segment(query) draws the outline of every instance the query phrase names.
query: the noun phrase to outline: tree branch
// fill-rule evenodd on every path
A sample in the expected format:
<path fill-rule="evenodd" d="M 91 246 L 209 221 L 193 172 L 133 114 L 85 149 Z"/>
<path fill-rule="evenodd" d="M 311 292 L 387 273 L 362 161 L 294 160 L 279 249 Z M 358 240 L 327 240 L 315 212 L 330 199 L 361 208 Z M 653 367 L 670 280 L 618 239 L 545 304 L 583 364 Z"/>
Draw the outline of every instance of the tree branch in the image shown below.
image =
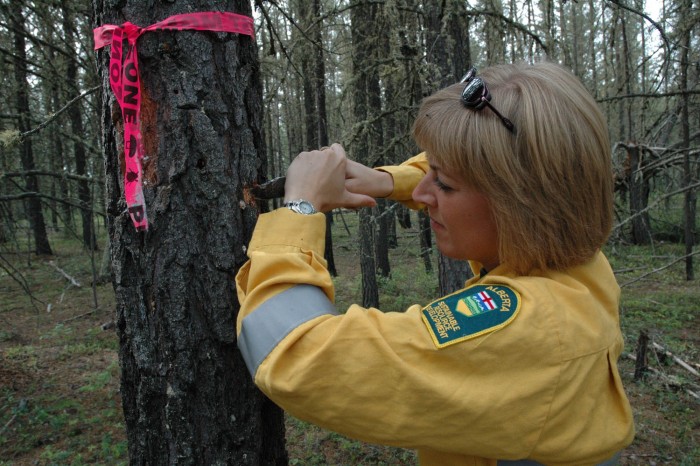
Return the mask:
<path fill-rule="evenodd" d="M 43 305 L 45 304 L 44 302 L 34 296 L 29 286 L 24 277 L 4 256 L 0 254 L 0 269 L 4 270 L 22 289 L 29 298 L 31 303 L 35 310 L 39 311 L 34 303 L 36 300 Z"/>
<path fill-rule="evenodd" d="M 641 215 L 654 207 L 666 199 L 693 189 L 700 187 L 700 182 L 696 182 L 696 183 L 683 187 L 675 191 L 666 194 L 657 199 L 646 207 L 630 216 L 613 227 L 614 230 L 619 228 L 629 222 L 634 218 Z"/>
<path fill-rule="evenodd" d="M 548 54 L 548 49 L 540 37 L 528 29 L 526 26 L 511 19 L 498 12 L 483 10 L 470 10 L 466 12 L 468 16 L 474 16 L 485 15 L 497 18 L 526 35 L 529 36 L 536 41 L 546 54 Z"/>
<path fill-rule="evenodd" d="M 639 93 L 619 95 L 595 100 L 599 103 L 618 100 L 630 98 L 662 98 L 678 96 L 700 95 L 700 90 L 688 90 L 684 91 L 677 91 L 662 93 Z"/>
<path fill-rule="evenodd" d="M 670 41 L 666 35 L 664 29 L 655 21 L 651 18 L 645 13 L 632 8 L 628 6 L 623 4 L 621 0 L 607 0 L 607 1 L 620 7 L 621 8 L 631 12 L 642 17 L 653 25 L 658 31 L 665 45 L 666 51 L 666 59 L 664 60 L 665 64 L 664 68 L 667 68 L 668 64 L 668 58 L 671 54 L 671 50 Z"/>
<path fill-rule="evenodd" d="M 257 6 L 259 7 L 264 17 L 268 24 L 268 29 L 272 35 L 272 32 L 280 45 L 282 52 L 287 59 L 288 65 L 292 67 L 299 77 L 304 75 L 296 66 L 294 62 L 283 44 L 282 40 L 274 27 L 267 11 L 260 1 Z M 273 2 L 272 4 L 279 9 L 280 7 Z M 280 10 L 286 18 L 286 13 L 280 9 Z"/>
<path fill-rule="evenodd" d="M 675 362 L 689 372 L 695 376 L 700 378 L 700 373 L 688 363 L 681 359 L 665 348 L 661 345 L 655 342 L 652 342 L 652 347 L 656 350 L 662 352 L 666 356 L 671 358 Z"/>
<path fill-rule="evenodd" d="M 4 178 L 32 176 L 38 175 L 39 176 L 48 176 L 63 179 L 69 179 L 78 181 L 82 181 L 95 182 L 96 180 L 92 177 L 73 174 L 67 173 L 59 173 L 51 172 L 40 170 L 29 170 L 31 171 L 19 172 L 0 172 L 0 180 Z"/>
<path fill-rule="evenodd" d="M 680 257 L 675 259 L 669 263 L 659 268 L 650 271 L 636 278 L 624 283 L 619 286 L 622 288 L 641 280 L 649 276 L 667 269 L 679 262 L 684 260 L 695 255 L 700 254 L 700 251 L 695 251 L 691 253 Z"/>
<path fill-rule="evenodd" d="M 31 198 L 35 198 L 35 197 L 52 200 L 61 203 L 80 209 L 88 209 L 92 210 L 96 215 L 104 216 L 106 215 L 102 212 L 94 209 L 94 208 L 69 201 L 52 196 L 37 192 L 22 192 L 22 193 L 11 195 L 0 196 L 0 202 L 6 202 Z"/>
<path fill-rule="evenodd" d="M 65 278 L 69 281 L 71 285 L 80 288 L 81 284 L 73 277 L 66 272 L 55 264 L 54 261 L 50 261 L 47 263 L 51 266 L 56 270 Z"/>
<path fill-rule="evenodd" d="M 19 137 L 20 142 L 29 136 L 43 129 L 74 104 L 85 97 L 93 93 L 102 88 L 103 86 L 99 85 L 92 88 L 86 90 L 71 100 L 67 104 L 52 115 L 45 121 L 35 128 L 20 134 Z"/>

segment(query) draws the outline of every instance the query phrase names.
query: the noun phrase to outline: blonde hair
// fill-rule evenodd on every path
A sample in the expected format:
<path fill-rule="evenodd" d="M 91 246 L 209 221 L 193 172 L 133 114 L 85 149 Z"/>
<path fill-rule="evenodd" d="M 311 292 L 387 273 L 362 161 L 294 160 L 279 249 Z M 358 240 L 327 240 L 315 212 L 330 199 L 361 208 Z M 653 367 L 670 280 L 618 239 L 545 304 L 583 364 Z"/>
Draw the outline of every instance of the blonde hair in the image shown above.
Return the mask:
<path fill-rule="evenodd" d="M 498 117 L 487 107 L 477 111 L 465 107 L 460 99 L 464 84 L 452 85 L 425 99 L 413 127 L 416 143 L 444 168 L 460 173 L 468 183 L 486 195 L 490 202 L 499 235 L 499 259 L 520 274 L 549 268 L 560 270 L 587 262 L 606 240 L 611 230 L 613 214 L 613 182 L 610 144 L 606 122 L 594 99 L 574 75 L 555 64 L 543 62 L 532 65 L 506 65 L 490 67 L 479 73 L 489 88 L 494 106 L 515 124 L 516 134 L 509 132 Z"/>

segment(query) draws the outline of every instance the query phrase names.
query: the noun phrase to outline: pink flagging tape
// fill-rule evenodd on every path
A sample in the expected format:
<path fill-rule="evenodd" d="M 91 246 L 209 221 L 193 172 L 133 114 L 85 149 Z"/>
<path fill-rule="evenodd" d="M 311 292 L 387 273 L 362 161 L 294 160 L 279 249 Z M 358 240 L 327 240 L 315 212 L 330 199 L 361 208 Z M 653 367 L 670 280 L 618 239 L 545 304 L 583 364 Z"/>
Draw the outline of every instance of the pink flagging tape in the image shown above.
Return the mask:
<path fill-rule="evenodd" d="M 148 31 L 189 30 L 196 30 L 244 34 L 254 37 L 254 27 L 253 18 L 243 15 L 225 12 L 202 12 L 175 15 L 145 28 L 141 28 L 127 21 L 120 26 L 106 25 L 94 29 L 95 50 L 111 45 L 109 71 L 110 85 L 122 111 L 124 130 L 125 173 L 124 186 L 125 198 L 130 216 L 134 225 L 138 231 L 148 230 L 148 221 L 143 191 L 143 174 L 141 162 L 144 156 L 144 151 L 140 127 L 140 116 L 141 96 L 136 43 L 139 36 Z M 124 39 L 128 41 L 128 46 L 123 46 Z"/>

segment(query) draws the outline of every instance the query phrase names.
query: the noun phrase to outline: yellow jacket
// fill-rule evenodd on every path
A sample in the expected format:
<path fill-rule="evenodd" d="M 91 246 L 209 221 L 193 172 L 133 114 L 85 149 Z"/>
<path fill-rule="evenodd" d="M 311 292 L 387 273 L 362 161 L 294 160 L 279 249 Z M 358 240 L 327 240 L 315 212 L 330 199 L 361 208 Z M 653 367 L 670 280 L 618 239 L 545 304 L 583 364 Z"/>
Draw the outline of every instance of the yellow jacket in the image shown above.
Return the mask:
<path fill-rule="evenodd" d="M 634 435 L 631 410 L 621 383 L 616 363 L 623 347 L 618 317 L 619 288 L 604 254 L 598 253 L 589 263 L 564 271 L 519 277 L 502 265 L 482 277 L 477 276 L 467 282 L 465 289 L 424 306 L 415 304 L 403 312 L 383 312 L 354 305 L 341 314 L 333 307 L 334 288 L 324 260 L 325 217 L 321 214 L 306 216 L 283 209 L 261 215 L 248 250 L 249 260 L 236 277 L 241 308 L 238 319 L 239 347 L 258 387 L 274 401 L 295 416 L 363 441 L 417 449 L 422 465 L 495 465 L 498 460 L 529 458 L 550 465 L 596 464 L 609 458 L 631 442 Z M 400 199 L 416 177 L 411 170 L 424 162 L 418 159 L 392 172 L 396 187 L 393 197 Z"/>

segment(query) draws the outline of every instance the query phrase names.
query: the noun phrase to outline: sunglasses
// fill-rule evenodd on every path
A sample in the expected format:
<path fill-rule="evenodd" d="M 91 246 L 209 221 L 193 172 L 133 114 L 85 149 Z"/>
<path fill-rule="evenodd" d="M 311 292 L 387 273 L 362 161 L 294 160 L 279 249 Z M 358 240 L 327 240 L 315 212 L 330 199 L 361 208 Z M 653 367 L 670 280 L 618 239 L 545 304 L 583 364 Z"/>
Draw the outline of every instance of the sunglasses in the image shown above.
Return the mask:
<path fill-rule="evenodd" d="M 516 130 L 514 124 L 507 118 L 502 115 L 490 102 L 492 97 L 484 80 L 477 76 L 477 69 L 472 66 L 459 82 L 466 85 L 461 95 L 461 102 L 468 108 L 478 111 L 482 109 L 486 106 L 490 108 L 500 119 L 504 125 L 511 133 L 515 134 Z"/>

